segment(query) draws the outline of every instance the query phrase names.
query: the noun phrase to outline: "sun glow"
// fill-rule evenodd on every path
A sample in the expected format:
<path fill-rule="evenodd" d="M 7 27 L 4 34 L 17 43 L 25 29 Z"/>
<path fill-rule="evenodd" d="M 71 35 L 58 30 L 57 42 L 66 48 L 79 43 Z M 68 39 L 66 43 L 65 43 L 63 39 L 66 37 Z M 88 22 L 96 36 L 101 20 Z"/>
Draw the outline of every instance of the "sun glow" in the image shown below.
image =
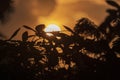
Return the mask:
<path fill-rule="evenodd" d="M 50 24 L 45 28 L 45 32 L 54 32 L 61 31 L 60 27 L 54 24 Z"/>
<path fill-rule="evenodd" d="M 57 32 L 61 31 L 60 27 L 55 24 L 49 24 L 45 29 L 44 31 L 46 32 L 48 36 L 52 36 L 54 35 L 50 32 Z"/>

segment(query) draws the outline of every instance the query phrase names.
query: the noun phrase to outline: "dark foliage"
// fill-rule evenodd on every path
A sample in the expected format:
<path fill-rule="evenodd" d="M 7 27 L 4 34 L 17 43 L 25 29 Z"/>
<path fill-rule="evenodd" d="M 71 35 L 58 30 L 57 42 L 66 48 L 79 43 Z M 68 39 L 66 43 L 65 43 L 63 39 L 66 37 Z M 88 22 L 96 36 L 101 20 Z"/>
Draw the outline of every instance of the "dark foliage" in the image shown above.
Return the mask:
<path fill-rule="evenodd" d="M 23 28 L 25 28 L 34 32 L 33 36 L 29 34 L 26 30 L 22 35 L 22 40 L 13 40 L 13 39 L 17 34 L 20 30 L 20 28 L 14 32 L 14 33 L 10 38 L 9 40 L 0 40 L 0 75 L 1 79 L 8 80 L 119 80 L 120 78 L 119 76 L 120 72 L 120 19 L 120 7 L 116 2 L 107 0 L 106 2 L 116 8 L 114 9 L 108 9 L 107 11 L 109 14 L 106 18 L 104 22 L 99 26 L 95 25 L 92 21 L 87 18 L 83 18 L 78 21 L 73 30 L 66 26 L 63 27 L 71 33 L 70 35 L 60 32 L 51 32 L 52 36 L 48 36 L 46 32 L 44 32 L 45 25 L 41 24 L 37 26 L 33 30 L 31 27 L 27 26 L 24 25 Z"/>

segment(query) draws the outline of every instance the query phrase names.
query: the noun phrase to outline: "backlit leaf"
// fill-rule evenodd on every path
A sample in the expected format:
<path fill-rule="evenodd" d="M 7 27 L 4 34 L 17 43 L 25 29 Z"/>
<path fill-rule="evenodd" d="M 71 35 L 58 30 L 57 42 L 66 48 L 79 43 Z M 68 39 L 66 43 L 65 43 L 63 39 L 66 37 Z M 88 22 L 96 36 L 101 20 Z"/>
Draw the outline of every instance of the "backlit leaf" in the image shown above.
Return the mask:
<path fill-rule="evenodd" d="M 107 0 L 106 2 L 111 5 L 117 8 L 120 8 L 120 7 L 117 3 L 112 0 Z"/>
<path fill-rule="evenodd" d="M 37 32 L 35 30 L 28 26 L 24 25 L 22 26 L 25 28 L 31 30 L 35 32 Z"/>
<path fill-rule="evenodd" d="M 65 29 L 67 29 L 69 32 L 74 33 L 74 31 L 68 27 L 63 25 Z"/>
<path fill-rule="evenodd" d="M 10 40 L 15 37 L 20 30 L 20 28 L 18 28 L 9 39 Z"/>
<path fill-rule="evenodd" d="M 28 39 L 28 32 L 26 30 L 22 35 L 22 39 L 23 41 L 27 41 Z"/>

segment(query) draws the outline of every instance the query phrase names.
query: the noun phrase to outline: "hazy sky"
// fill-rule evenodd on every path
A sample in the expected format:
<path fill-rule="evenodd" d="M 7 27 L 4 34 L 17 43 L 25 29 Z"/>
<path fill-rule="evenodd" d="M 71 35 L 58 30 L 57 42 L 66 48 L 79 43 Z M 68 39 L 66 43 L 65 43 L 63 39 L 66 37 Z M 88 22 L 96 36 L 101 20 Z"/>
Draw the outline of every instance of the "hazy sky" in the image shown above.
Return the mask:
<path fill-rule="evenodd" d="M 3 33 L 7 36 L 8 36 L 14 32 L 18 27 L 22 27 L 22 25 L 27 25 L 33 27 L 38 24 L 43 23 L 47 25 L 47 24 L 54 23 L 60 25 L 67 25 L 73 28 L 76 21 L 82 17 L 87 17 L 89 18 L 97 24 L 104 20 L 104 19 L 107 14 L 105 11 L 106 9 L 110 7 L 110 6 L 105 3 L 105 0 L 14 0 L 14 6 L 15 10 L 14 13 L 11 14 L 9 21 L 5 24 L 3 25 L 2 23 L 0 26 L 0 31 Z M 115 0 L 119 2 L 120 2 L 120 0 Z"/>

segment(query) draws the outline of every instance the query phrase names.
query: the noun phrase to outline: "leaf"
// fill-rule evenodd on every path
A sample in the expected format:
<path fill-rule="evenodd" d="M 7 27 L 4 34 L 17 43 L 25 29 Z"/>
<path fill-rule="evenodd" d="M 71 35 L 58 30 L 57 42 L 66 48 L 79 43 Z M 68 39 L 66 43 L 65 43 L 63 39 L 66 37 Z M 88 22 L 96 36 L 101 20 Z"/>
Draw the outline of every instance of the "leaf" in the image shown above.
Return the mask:
<path fill-rule="evenodd" d="M 37 32 L 35 30 L 28 26 L 24 25 L 22 26 L 25 28 L 31 30 L 35 32 Z"/>
<path fill-rule="evenodd" d="M 43 24 L 39 24 L 41 25 L 37 25 L 35 28 L 38 33 L 43 32 L 45 28 L 45 25 Z"/>
<path fill-rule="evenodd" d="M 23 41 L 27 41 L 28 39 L 28 32 L 26 30 L 22 35 L 22 39 Z"/>
<path fill-rule="evenodd" d="M 110 0 L 106 0 L 106 2 L 112 6 L 117 7 L 115 8 L 120 8 L 119 4 L 118 4 L 114 1 Z"/>
<path fill-rule="evenodd" d="M 74 31 L 68 27 L 63 25 L 65 29 L 66 29 L 70 32 L 74 34 Z"/>
<path fill-rule="evenodd" d="M 113 9 L 107 9 L 106 11 L 111 14 L 116 14 L 117 12 L 117 10 Z"/>
<path fill-rule="evenodd" d="M 10 40 L 15 37 L 20 30 L 20 28 L 18 28 L 8 40 Z"/>
<path fill-rule="evenodd" d="M 113 46 L 115 46 L 120 45 L 120 38 L 119 38 L 113 42 Z"/>
<path fill-rule="evenodd" d="M 117 52 L 120 53 L 120 38 L 119 38 L 112 43 L 113 44 L 112 47 L 113 45 L 112 49 Z"/>

